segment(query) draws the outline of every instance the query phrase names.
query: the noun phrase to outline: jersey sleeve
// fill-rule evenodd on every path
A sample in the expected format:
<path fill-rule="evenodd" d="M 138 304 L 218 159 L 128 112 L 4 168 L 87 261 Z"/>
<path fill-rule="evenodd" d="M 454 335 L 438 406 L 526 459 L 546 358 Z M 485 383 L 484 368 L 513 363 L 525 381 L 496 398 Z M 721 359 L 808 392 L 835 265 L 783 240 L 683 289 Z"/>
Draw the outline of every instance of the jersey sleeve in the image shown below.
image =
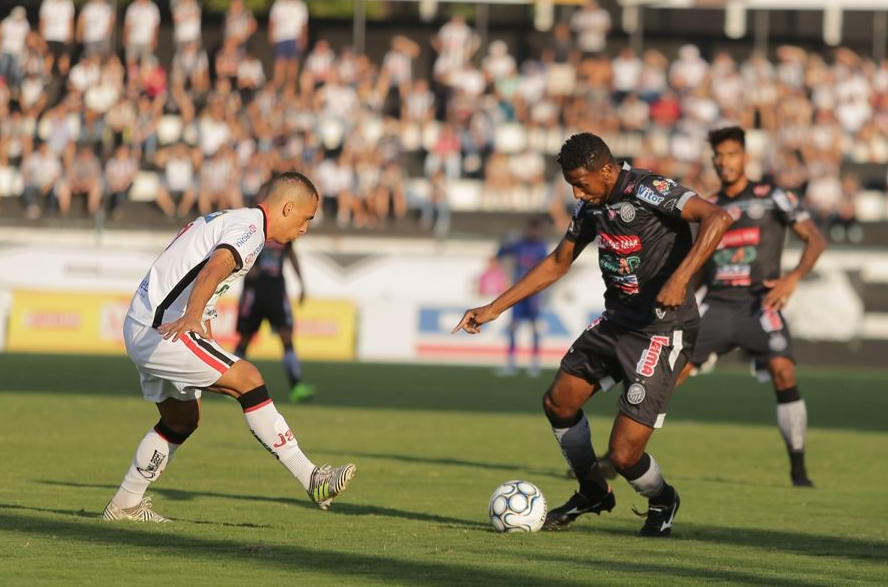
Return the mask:
<path fill-rule="evenodd" d="M 794 192 L 780 188 L 775 188 L 771 195 L 775 204 L 775 208 L 781 221 L 786 225 L 790 225 L 810 219 L 810 215 Z"/>
<path fill-rule="evenodd" d="M 581 250 L 595 239 L 596 235 L 596 231 L 594 219 L 587 213 L 587 208 L 585 202 L 579 201 L 576 206 L 566 233 L 565 239 L 573 243 Z"/>
<path fill-rule="evenodd" d="M 254 222 L 237 219 L 232 219 L 225 225 L 215 249 L 227 249 L 233 254 L 236 264 L 236 272 L 245 267 L 250 268 L 264 245 L 264 235 L 263 228 Z"/>
<path fill-rule="evenodd" d="M 634 192 L 633 197 L 644 206 L 669 217 L 680 218 L 684 205 L 693 197 L 697 195 L 694 191 L 680 184 L 674 180 L 658 175 L 650 175 L 641 179 Z"/>

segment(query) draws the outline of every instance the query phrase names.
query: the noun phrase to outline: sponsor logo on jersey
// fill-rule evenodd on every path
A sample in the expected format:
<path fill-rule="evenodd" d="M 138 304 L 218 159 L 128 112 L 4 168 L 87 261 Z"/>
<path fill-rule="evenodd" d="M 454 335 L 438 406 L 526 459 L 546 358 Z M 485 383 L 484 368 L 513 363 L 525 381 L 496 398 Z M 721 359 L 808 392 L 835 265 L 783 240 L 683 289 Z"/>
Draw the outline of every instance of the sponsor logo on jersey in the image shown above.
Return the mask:
<path fill-rule="evenodd" d="M 657 365 L 663 348 L 669 345 L 669 338 L 664 336 L 652 336 L 648 347 L 642 353 L 636 367 L 636 372 L 645 377 L 650 377 L 654 374 L 656 365 Z M 638 402 L 630 402 L 633 403 L 638 403 L 642 400 Z"/>
<path fill-rule="evenodd" d="M 592 329 L 602 322 L 606 319 L 605 315 L 602 314 L 591 323 L 586 329 L 587 331 Z M 573 347 L 571 347 L 570 352 L 573 352 Z"/>
<path fill-rule="evenodd" d="M 137 466 L 137 470 L 145 479 L 152 480 L 159 474 L 158 472 L 166 459 L 166 455 L 155 450 L 147 466 L 143 468 Z"/>
<path fill-rule="evenodd" d="M 258 229 L 255 224 L 250 224 L 248 228 L 235 242 L 235 246 L 239 247 L 248 242 L 252 235 L 256 233 Z"/>
<path fill-rule="evenodd" d="M 599 233 L 599 247 L 605 251 L 621 254 L 626 254 L 636 252 L 642 249 L 641 238 L 637 235 L 611 235 L 604 233 Z"/>
<path fill-rule="evenodd" d="M 635 180 L 629 183 L 628 184 L 624 190 L 624 194 L 626 195 L 630 195 L 634 191 L 636 184 Z"/>
<path fill-rule="evenodd" d="M 657 319 L 661 320 L 665 317 L 667 313 L 665 309 L 655 308 L 655 314 L 657 317 Z"/>
<path fill-rule="evenodd" d="M 753 187 L 753 193 L 756 197 L 761 198 L 766 196 L 770 193 L 771 189 L 770 184 L 761 184 Z"/>
<path fill-rule="evenodd" d="M 713 254 L 713 260 L 717 266 L 721 266 L 735 264 L 751 264 L 756 260 L 757 254 L 755 246 L 746 246 L 744 247 L 729 248 L 718 250 Z"/>
<path fill-rule="evenodd" d="M 263 249 L 264 243 L 257 246 L 255 250 L 250 253 L 245 257 L 243 261 L 244 269 L 246 269 L 255 258 Z"/>
<path fill-rule="evenodd" d="M 633 405 L 638 405 L 645 399 L 646 393 L 644 386 L 639 383 L 634 383 L 628 387 L 626 397 L 628 402 Z"/>
<path fill-rule="evenodd" d="M 717 249 L 741 247 L 746 246 L 754 246 L 760 243 L 760 227 L 750 227 L 726 231 Z"/>
<path fill-rule="evenodd" d="M 742 211 L 739 206 L 732 205 L 724 208 L 727 213 L 731 216 L 732 220 L 736 221 L 739 220 L 742 215 Z"/>
<path fill-rule="evenodd" d="M 756 220 L 760 219 L 764 216 L 765 212 L 765 208 L 757 202 L 753 201 L 747 208 L 746 212 L 749 218 Z"/>
<path fill-rule="evenodd" d="M 222 210 L 205 215 L 203 218 L 206 224 L 210 223 L 212 221 L 222 215 L 228 212 L 228 210 Z"/>
<path fill-rule="evenodd" d="M 675 181 L 668 179 L 659 179 L 653 181 L 652 184 L 655 190 L 664 195 L 668 195 L 671 189 L 678 185 Z"/>
<path fill-rule="evenodd" d="M 624 223 L 629 224 L 635 219 L 636 215 L 636 211 L 634 206 L 629 202 L 624 202 L 619 209 L 619 214 L 620 218 Z"/>
<path fill-rule="evenodd" d="M 637 256 L 633 255 L 626 257 L 616 257 L 612 255 L 602 253 L 599 257 L 599 264 L 601 269 L 609 273 L 621 275 L 627 275 L 634 272 L 641 265 L 641 259 Z"/>
<path fill-rule="evenodd" d="M 788 346 L 788 341 L 782 334 L 778 333 L 773 333 L 769 339 L 769 347 L 772 351 L 776 352 L 780 352 L 785 351 Z"/>
<path fill-rule="evenodd" d="M 636 197 L 653 205 L 659 205 L 665 199 L 663 195 L 659 195 L 652 189 L 644 185 L 637 187 L 636 193 Z"/>
<path fill-rule="evenodd" d="M 607 275 L 607 277 L 613 285 L 625 293 L 631 295 L 639 294 L 639 288 L 637 276 L 633 274 L 634 275 Z"/>
<path fill-rule="evenodd" d="M 715 281 L 734 286 L 746 286 L 751 285 L 751 269 L 750 265 L 742 264 L 730 264 L 718 267 L 715 276 Z"/>

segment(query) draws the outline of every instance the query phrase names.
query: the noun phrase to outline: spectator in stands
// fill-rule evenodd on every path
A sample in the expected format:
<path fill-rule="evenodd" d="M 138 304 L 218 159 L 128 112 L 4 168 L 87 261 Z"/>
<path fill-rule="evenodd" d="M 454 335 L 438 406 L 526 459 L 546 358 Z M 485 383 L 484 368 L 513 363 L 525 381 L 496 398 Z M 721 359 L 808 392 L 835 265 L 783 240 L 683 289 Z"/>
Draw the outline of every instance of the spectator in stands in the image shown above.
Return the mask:
<path fill-rule="evenodd" d="M 635 54 L 632 48 L 627 46 L 622 49 L 619 54 L 612 62 L 613 77 L 612 84 L 614 102 L 619 105 L 625 97 L 634 92 L 639 87 L 644 67 L 643 62 Z"/>
<path fill-rule="evenodd" d="M 47 143 L 41 142 L 35 151 L 26 156 L 21 166 L 24 188 L 22 199 L 27 218 L 36 220 L 41 214 L 41 203 L 48 208 L 56 199 L 56 185 L 61 176 L 62 167 L 58 158 L 50 149 Z"/>
<path fill-rule="evenodd" d="M 132 130 L 131 142 L 135 149 L 138 156 L 146 161 L 151 161 L 155 154 L 158 146 L 157 125 L 159 118 L 159 113 L 156 104 L 152 102 L 148 96 L 141 96 L 138 101 L 136 114 Z"/>
<path fill-rule="evenodd" d="M 401 119 L 406 122 L 426 123 L 434 118 L 434 108 L 435 102 L 434 95 L 429 88 L 428 82 L 424 79 L 417 79 L 411 86 L 406 96 L 404 97 L 401 110 Z"/>
<path fill-rule="evenodd" d="M 249 104 L 253 99 L 257 91 L 265 85 L 266 79 L 262 62 L 257 58 L 249 53 L 245 53 L 240 61 L 237 71 L 237 77 L 236 86 L 241 95 L 241 99 L 245 104 Z"/>
<path fill-rule="evenodd" d="M 70 68 L 74 36 L 74 25 L 75 9 L 72 0 L 43 0 L 39 14 L 40 21 L 39 28 L 41 35 L 48 45 L 48 49 L 52 57 L 52 70 L 63 77 L 67 75 Z"/>
<path fill-rule="evenodd" d="M 193 100 L 201 100 L 210 87 L 209 68 L 209 61 L 205 50 L 196 43 L 187 43 L 177 49 L 172 62 L 171 85 L 176 88 L 180 88 L 189 93 Z"/>
<path fill-rule="evenodd" d="M 225 21 L 224 34 L 225 41 L 232 41 L 238 49 L 242 52 L 246 51 L 247 44 L 250 38 L 255 32 L 257 28 L 257 23 L 253 14 L 244 4 L 244 0 L 231 0 Z"/>
<path fill-rule="evenodd" d="M 463 65 L 470 60 L 480 45 L 480 39 L 473 29 L 469 27 L 462 15 L 457 14 L 452 17 L 440 30 L 432 41 L 432 45 L 438 54 L 434 64 L 434 74 L 436 79 L 447 85 L 450 75 L 454 72 L 462 69 Z"/>
<path fill-rule="evenodd" d="M 295 84 L 298 76 L 299 58 L 304 52 L 308 42 L 308 10 L 303 0 L 275 0 L 269 16 L 269 39 L 274 46 L 275 58 L 273 83 L 278 89 L 283 88 L 285 84 Z"/>
<path fill-rule="evenodd" d="M 160 23 L 160 14 L 156 5 L 150 0 L 136 0 L 126 9 L 123 34 L 123 44 L 125 48 L 125 56 L 127 64 L 141 63 L 145 58 L 153 55 L 157 45 L 158 32 Z"/>
<path fill-rule="evenodd" d="M 162 176 L 156 200 L 158 206 L 167 217 L 185 217 L 190 213 L 197 199 L 197 187 L 195 178 L 201 162 L 200 151 L 190 147 L 184 142 L 179 141 L 171 146 L 158 151 L 155 158 L 155 165 L 162 170 Z"/>
<path fill-rule="evenodd" d="M 201 167 L 198 206 L 200 213 L 204 215 L 216 210 L 220 210 L 243 207 L 243 200 L 239 188 L 234 154 L 231 148 L 226 145 L 217 151 L 213 157 L 204 161 Z"/>
<path fill-rule="evenodd" d="M 232 86 L 236 86 L 237 82 L 239 68 L 242 54 L 235 40 L 227 39 L 217 53 L 215 60 L 215 74 L 217 78 L 223 78 L 228 80 Z"/>
<path fill-rule="evenodd" d="M 0 22 L 0 75 L 15 93 L 22 79 L 21 62 L 25 49 L 26 41 L 30 29 L 25 8 L 16 5 L 8 16 Z"/>
<path fill-rule="evenodd" d="M 201 32 L 202 12 L 197 0 L 175 0 L 172 6 L 174 29 L 174 40 L 178 49 L 190 44 L 200 45 L 201 41 Z"/>
<path fill-rule="evenodd" d="M 101 164 L 93 151 L 88 145 L 82 145 L 77 148 L 77 153 L 70 164 L 66 166 L 64 176 L 59 185 L 58 192 L 59 211 L 65 216 L 69 212 L 73 199 L 79 196 L 86 197 L 87 210 L 90 215 L 96 214 L 101 206 L 103 193 Z"/>
<path fill-rule="evenodd" d="M 112 218 L 116 220 L 122 217 L 124 204 L 127 200 L 138 170 L 138 164 L 128 144 L 121 144 L 116 149 L 113 156 L 106 162 L 104 175 L 106 190 L 109 200 Z"/>
<path fill-rule="evenodd" d="M 249 207 L 253 207 L 257 205 L 259 196 L 262 188 L 271 178 L 270 158 L 261 152 L 255 151 L 250 155 L 248 163 L 241 167 L 240 178 L 240 189 L 243 196 L 244 204 Z"/>
<path fill-rule="evenodd" d="M 585 56 L 590 56 L 605 52 L 607 37 L 612 25 L 611 18 L 608 11 L 600 7 L 595 0 L 589 0 L 584 7 L 573 13 L 570 20 L 570 27 L 577 36 L 577 46 Z"/>
<path fill-rule="evenodd" d="M 392 38 L 389 51 L 384 55 L 379 78 L 379 93 L 386 98 L 391 90 L 397 90 L 398 98 L 403 100 L 409 90 L 413 77 L 413 62 L 420 54 L 420 46 L 403 35 L 397 35 Z"/>
<path fill-rule="evenodd" d="M 335 53 L 325 39 L 319 39 L 306 59 L 305 69 L 300 80 L 300 87 L 304 96 L 311 96 L 317 88 L 328 82 L 335 71 L 336 57 Z M 276 62 L 276 72 L 278 66 Z"/>
<path fill-rule="evenodd" d="M 491 42 L 488 48 L 488 53 L 484 58 L 482 62 L 482 70 L 486 84 L 495 84 L 514 75 L 517 71 L 516 61 L 509 52 L 507 44 L 501 40 L 496 40 Z"/>
<path fill-rule="evenodd" d="M 116 17 L 114 12 L 106 0 L 89 0 L 84 6 L 80 13 L 77 23 L 76 38 L 78 43 L 82 43 L 84 54 L 88 56 L 106 56 L 110 54 L 111 48 L 111 43 Z"/>
<path fill-rule="evenodd" d="M 28 129 L 29 125 L 25 117 L 19 108 L 4 106 L 0 106 L 0 114 L 4 114 L 0 119 L 0 167 L 15 166 L 21 164 L 23 158 L 32 150 L 32 139 Z"/>

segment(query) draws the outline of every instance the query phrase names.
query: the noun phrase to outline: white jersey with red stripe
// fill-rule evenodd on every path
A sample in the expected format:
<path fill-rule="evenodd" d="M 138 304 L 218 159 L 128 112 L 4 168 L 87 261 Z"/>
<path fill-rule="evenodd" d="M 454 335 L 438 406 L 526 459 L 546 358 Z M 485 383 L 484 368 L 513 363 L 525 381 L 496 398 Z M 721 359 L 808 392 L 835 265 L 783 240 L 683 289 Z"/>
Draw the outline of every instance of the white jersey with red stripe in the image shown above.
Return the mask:
<path fill-rule="evenodd" d="M 127 316 L 139 323 L 154 328 L 181 318 L 184 314 L 195 279 L 214 252 L 220 248 L 229 249 L 235 257 L 236 267 L 233 273 L 221 282 L 203 310 L 203 321 L 209 320 L 217 314 L 215 308 L 218 298 L 249 271 L 265 244 L 267 232 L 267 218 L 263 208 L 244 208 L 217 212 L 196 219 L 185 226 L 154 262 L 133 297 Z"/>

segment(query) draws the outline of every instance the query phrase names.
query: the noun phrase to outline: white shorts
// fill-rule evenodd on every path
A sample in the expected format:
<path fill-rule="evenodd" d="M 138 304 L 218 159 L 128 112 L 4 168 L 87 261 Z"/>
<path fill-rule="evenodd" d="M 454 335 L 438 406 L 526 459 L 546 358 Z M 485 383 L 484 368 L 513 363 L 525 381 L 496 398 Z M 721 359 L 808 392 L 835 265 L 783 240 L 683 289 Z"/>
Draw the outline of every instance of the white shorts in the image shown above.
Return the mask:
<path fill-rule="evenodd" d="M 156 329 L 138 322 L 127 316 L 124 322 L 124 340 L 127 352 L 140 373 L 143 396 L 147 401 L 158 403 L 170 398 L 185 401 L 199 399 L 202 389 L 213 385 L 239 358 L 226 351 L 214 341 L 205 340 L 192 333 L 182 337 L 176 342 L 166 340 Z"/>

